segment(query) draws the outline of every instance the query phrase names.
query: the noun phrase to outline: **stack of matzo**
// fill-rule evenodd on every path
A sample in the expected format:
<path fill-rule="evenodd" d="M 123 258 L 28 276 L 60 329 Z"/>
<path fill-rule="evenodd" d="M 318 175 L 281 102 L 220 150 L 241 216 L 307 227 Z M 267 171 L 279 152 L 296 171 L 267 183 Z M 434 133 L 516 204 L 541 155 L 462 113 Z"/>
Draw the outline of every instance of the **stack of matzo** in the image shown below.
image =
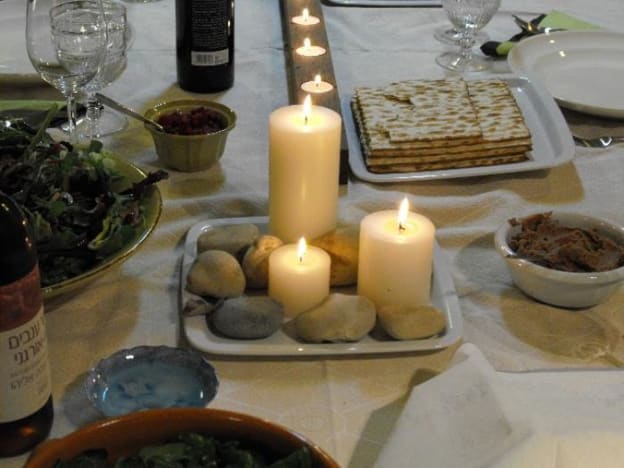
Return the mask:
<path fill-rule="evenodd" d="M 531 148 L 531 136 L 515 100 L 506 83 L 500 80 L 482 80 L 468 81 L 455 79 L 451 80 L 429 80 L 397 82 L 383 88 L 356 88 L 352 107 L 361 138 L 365 162 L 370 171 L 379 173 L 424 171 L 428 170 L 496 165 L 523 161 L 528 159 L 527 153 Z"/>

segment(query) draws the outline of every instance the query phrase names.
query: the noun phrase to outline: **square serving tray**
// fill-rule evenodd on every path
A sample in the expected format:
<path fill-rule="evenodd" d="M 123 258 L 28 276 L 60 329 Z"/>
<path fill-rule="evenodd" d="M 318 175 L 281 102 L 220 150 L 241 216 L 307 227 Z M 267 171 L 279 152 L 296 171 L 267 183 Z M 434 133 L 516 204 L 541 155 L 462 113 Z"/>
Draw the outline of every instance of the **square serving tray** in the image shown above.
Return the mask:
<path fill-rule="evenodd" d="M 291 323 L 285 322 L 281 329 L 271 336 L 263 339 L 249 340 L 238 340 L 226 338 L 213 334 L 207 325 L 205 316 L 182 317 L 183 329 L 190 344 L 195 348 L 206 353 L 223 355 L 262 356 L 331 356 L 394 353 L 441 349 L 453 344 L 462 336 L 462 317 L 453 282 L 444 257 L 444 253 L 436 242 L 434 251 L 433 272 L 431 295 L 432 303 L 446 315 L 446 329 L 441 335 L 425 339 L 397 341 L 386 337 L 382 338 L 373 337 L 373 333 L 358 342 L 348 343 L 306 343 L 297 339 Z M 268 221 L 267 217 L 242 217 L 240 218 L 214 219 L 197 223 L 189 229 L 186 237 L 180 273 L 179 306 L 181 312 L 187 300 L 198 297 L 185 290 L 186 279 L 189 270 L 197 254 L 197 238 L 203 233 L 217 226 L 250 223 L 257 225 L 262 233 L 267 231 Z"/>

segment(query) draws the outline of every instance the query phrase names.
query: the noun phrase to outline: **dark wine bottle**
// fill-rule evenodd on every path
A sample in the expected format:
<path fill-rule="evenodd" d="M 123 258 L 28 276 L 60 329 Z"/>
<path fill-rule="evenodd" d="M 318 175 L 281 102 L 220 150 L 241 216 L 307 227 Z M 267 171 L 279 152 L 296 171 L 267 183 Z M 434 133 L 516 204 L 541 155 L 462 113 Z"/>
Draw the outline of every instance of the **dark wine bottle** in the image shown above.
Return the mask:
<path fill-rule="evenodd" d="M 176 38 L 177 76 L 180 87 L 185 90 L 193 92 L 206 93 L 221 91 L 231 87 L 234 80 L 234 0 L 176 0 Z"/>
<path fill-rule="evenodd" d="M 13 456 L 28 451 L 48 436 L 53 420 L 53 409 L 43 302 L 35 243 L 27 221 L 18 205 L 8 196 L 0 191 L 0 456 Z"/>

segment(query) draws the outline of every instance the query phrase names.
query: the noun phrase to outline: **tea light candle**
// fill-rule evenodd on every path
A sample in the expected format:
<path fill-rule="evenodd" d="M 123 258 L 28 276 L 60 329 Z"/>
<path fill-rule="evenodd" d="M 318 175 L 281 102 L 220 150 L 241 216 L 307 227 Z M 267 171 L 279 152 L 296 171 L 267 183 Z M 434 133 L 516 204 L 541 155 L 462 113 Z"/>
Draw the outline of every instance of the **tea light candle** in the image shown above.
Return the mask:
<path fill-rule="evenodd" d="M 309 93 L 316 93 L 318 94 L 328 92 L 333 89 L 333 85 L 329 83 L 321 80 L 321 74 L 316 74 L 313 81 L 309 81 L 305 82 L 301 85 L 301 89 Z"/>
<path fill-rule="evenodd" d="M 297 244 L 290 244 L 280 247 L 271 253 L 269 260 L 269 270 L 268 295 L 274 300 L 282 304 L 286 318 L 293 318 L 300 313 L 311 308 L 320 303 L 329 295 L 330 275 L 330 257 L 328 253 L 318 247 L 308 246 L 302 237 Z"/>
<path fill-rule="evenodd" d="M 305 104 L 282 107 L 272 112 L 269 119 L 269 232 L 287 242 L 295 242 L 302 236 L 313 239 L 334 229 L 336 225 L 339 182 L 341 116 L 333 110 L 319 106 L 312 106 L 310 96 L 306 96 Z"/>
<path fill-rule="evenodd" d="M 423 216 L 409 211 L 407 200 L 405 198 L 398 213 L 394 210 L 376 212 L 366 216 L 362 221 L 360 227 L 359 261 L 358 270 L 358 293 L 372 300 L 378 308 L 383 305 L 420 305 L 430 303 L 430 294 L 435 228 L 431 221 Z"/>
<path fill-rule="evenodd" d="M 301 16 L 297 16 L 293 17 L 291 21 L 296 24 L 305 26 L 317 24 L 321 21 L 318 17 L 309 15 L 309 11 L 307 8 L 303 8 Z"/>
<path fill-rule="evenodd" d="M 308 57 L 319 56 L 325 54 L 326 50 L 320 46 L 312 45 L 309 38 L 305 38 L 303 46 L 296 49 L 297 54 L 304 56 L 310 56 Z"/>

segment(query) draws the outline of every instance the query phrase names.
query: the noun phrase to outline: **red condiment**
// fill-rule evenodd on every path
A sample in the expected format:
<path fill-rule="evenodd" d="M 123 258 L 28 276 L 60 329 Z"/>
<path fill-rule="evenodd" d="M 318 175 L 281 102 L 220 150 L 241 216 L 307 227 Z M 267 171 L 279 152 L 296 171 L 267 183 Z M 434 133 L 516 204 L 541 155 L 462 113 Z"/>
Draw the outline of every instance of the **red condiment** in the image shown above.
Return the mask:
<path fill-rule="evenodd" d="M 227 127 L 227 123 L 221 114 L 213 110 L 203 106 L 199 106 L 188 110 L 175 110 L 171 112 L 163 114 L 157 118 L 157 122 L 162 125 L 167 133 L 182 135 L 198 135 L 212 133 L 222 130 Z"/>

